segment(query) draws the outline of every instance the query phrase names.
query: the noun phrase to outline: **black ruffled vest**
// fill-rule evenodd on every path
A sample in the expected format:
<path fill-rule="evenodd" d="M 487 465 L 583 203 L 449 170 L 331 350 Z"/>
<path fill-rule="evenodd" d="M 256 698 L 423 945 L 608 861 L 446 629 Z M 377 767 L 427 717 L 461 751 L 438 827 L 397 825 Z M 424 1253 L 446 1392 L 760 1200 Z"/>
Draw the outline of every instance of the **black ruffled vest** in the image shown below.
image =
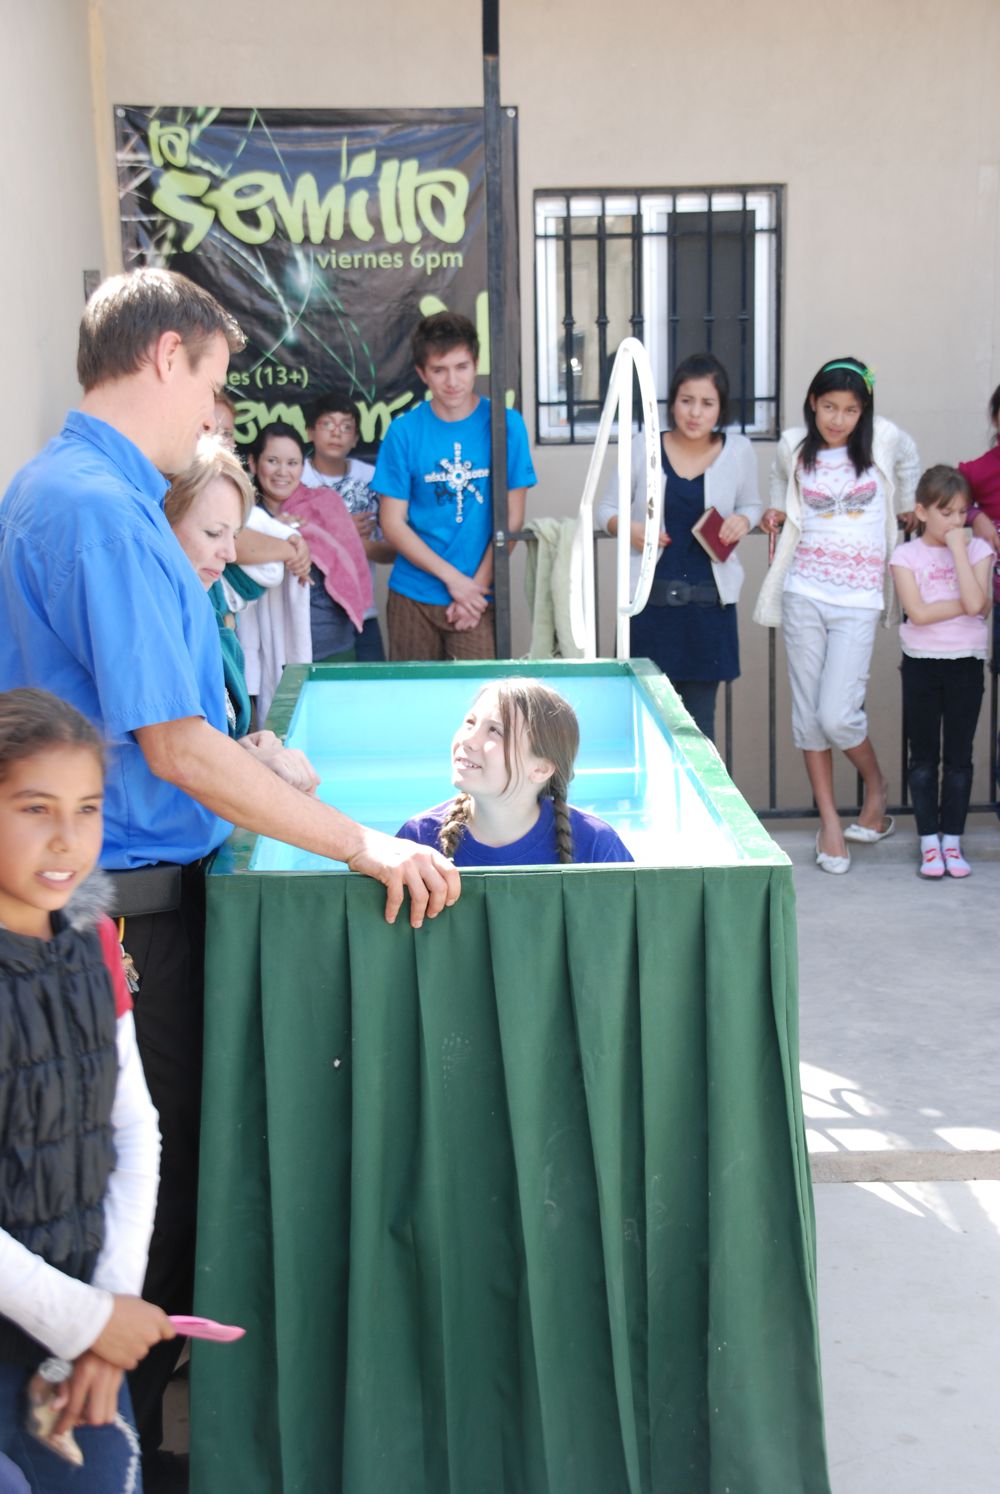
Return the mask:
<path fill-rule="evenodd" d="M 97 932 L 91 927 L 81 931 L 53 915 L 54 936 L 48 940 L 22 937 L 0 928 L 0 1227 L 70 1277 L 90 1281 L 104 1238 L 103 1201 L 115 1160 L 110 1120 L 117 1082 L 116 1013 L 110 979 Z M 0 1361 L 35 1365 L 50 1351 L 0 1315 Z"/>

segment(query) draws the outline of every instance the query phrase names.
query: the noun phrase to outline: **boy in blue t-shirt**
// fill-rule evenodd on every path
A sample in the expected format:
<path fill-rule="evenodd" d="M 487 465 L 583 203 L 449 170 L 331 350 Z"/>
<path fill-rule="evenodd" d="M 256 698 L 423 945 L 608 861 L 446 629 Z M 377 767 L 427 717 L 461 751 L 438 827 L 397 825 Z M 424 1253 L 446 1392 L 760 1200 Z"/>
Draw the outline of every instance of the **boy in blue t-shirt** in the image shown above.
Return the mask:
<path fill-rule="evenodd" d="M 443 311 L 420 321 L 412 337 L 415 367 L 432 396 L 392 424 L 385 436 L 371 485 L 380 496 L 380 521 L 385 540 L 398 552 L 389 581 L 388 625 L 391 661 L 495 658 L 491 598 L 493 521 L 491 487 L 490 401 L 475 393 L 479 341 L 474 325 L 465 316 Z M 527 488 L 536 482 L 523 418 L 516 412 L 507 410 L 508 528 L 516 532 L 523 524 Z"/>

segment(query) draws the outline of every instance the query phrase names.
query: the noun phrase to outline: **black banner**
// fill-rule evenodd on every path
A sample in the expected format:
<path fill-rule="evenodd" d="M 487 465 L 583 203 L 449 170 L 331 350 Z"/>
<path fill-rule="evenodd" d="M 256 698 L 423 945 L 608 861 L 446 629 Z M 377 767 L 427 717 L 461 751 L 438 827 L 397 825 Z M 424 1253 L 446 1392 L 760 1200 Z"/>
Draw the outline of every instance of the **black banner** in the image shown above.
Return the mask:
<path fill-rule="evenodd" d="M 180 271 L 215 295 L 236 317 L 248 338 L 248 348 L 232 360 L 228 386 L 237 403 L 237 438 L 248 443 L 262 424 L 286 418 L 303 430 L 310 399 L 330 389 L 353 398 L 361 408 L 361 449 L 375 449 L 392 417 L 425 395 L 409 355 L 409 334 L 420 317 L 446 308 L 467 315 L 479 328 L 481 391 L 486 394 L 489 368 L 483 119 L 481 110 L 384 111 L 274 110 L 118 106 L 115 113 L 124 268 L 156 264 Z M 505 326 L 510 402 L 519 403 L 520 381 L 515 162 L 516 111 L 504 110 Z"/>

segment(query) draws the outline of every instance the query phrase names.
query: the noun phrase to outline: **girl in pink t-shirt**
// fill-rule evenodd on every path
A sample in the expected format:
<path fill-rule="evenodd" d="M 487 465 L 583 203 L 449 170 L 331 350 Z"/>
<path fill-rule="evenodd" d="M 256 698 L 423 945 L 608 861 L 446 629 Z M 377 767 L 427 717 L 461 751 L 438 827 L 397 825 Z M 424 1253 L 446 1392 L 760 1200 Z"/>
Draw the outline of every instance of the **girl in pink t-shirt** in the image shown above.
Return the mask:
<path fill-rule="evenodd" d="M 965 527 L 970 498 L 967 480 L 952 467 L 940 465 L 928 469 L 917 484 L 915 506 L 919 537 L 896 548 L 890 562 L 895 587 L 907 619 L 901 627 L 903 700 L 909 743 L 909 783 L 921 848 L 920 875 L 926 878 L 966 877 L 971 869 L 961 850 L 960 839 L 964 829 L 972 785 L 972 749 L 983 693 L 983 664 L 988 652 L 987 616 L 990 606 L 993 549 L 984 539 L 968 536 Z M 939 787 L 939 761 L 943 760 Z"/>

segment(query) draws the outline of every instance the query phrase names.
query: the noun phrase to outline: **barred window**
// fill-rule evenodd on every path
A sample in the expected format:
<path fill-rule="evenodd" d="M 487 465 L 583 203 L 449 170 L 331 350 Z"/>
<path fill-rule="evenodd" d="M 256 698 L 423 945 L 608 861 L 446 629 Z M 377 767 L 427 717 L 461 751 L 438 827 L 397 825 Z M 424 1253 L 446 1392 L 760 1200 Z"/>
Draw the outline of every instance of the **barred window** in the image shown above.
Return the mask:
<path fill-rule="evenodd" d="M 780 356 L 781 186 L 642 190 L 540 191 L 535 196 L 536 337 L 536 429 L 539 442 L 586 443 L 594 440 L 614 356 L 621 339 L 632 334 L 645 344 L 650 357 L 663 420 L 671 372 L 684 357 L 711 350 L 725 365 L 731 382 L 731 424 L 753 438 L 770 439 L 777 434 Z"/>

